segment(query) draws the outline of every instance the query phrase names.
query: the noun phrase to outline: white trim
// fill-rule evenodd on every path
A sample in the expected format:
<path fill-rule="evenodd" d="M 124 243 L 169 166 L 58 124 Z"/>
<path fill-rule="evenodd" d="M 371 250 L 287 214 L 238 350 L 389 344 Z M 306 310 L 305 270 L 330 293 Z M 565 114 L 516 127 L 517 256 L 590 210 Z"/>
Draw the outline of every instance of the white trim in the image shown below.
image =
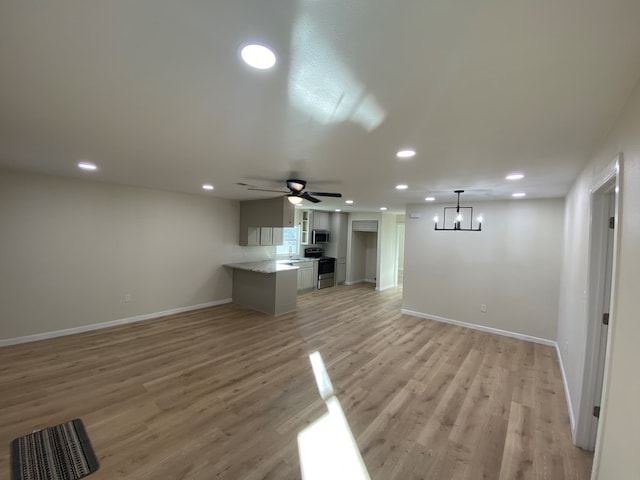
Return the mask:
<path fill-rule="evenodd" d="M 359 280 L 345 281 L 345 285 L 354 285 L 362 283 L 365 283 L 366 281 L 365 279 L 361 279 Z"/>
<path fill-rule="evenodd" d="M 38 341 L 63 336 L 101 329 L 165 316 L 224 304 L 231 303 L 232 299 L 228 298 L 220 300 L 194 305 L 183 307 L 131 317 L 76 327 L 60 330 L 25 336 L 6 339 L 0 339 L 0 347 Z"/>
<path fill-rule="evenodd" d="M 611 367 L 610 358 L 612 343 L 616 327 L 617 301 L 617 280 L 619 259 L 618 252 L 620 248 L 622 216 L 623 212 L 621 201 L 623 178 L 623 166 L 624 160 L 622 151 L 611 162 L 601 175 L 602 179 L 598 188 L 602 189 L 615 172 L 615 193 L 614 216 L 615 227 L 613 234 L 613 259 L 611 276 L 609 314 L 609 322 L 604 369 L 602 391 L 600 407 L 600 415 L 598 419 L 598 429 L 596 433 L 591 479 L 598 479 L 602 445 L 602 437 L 598 431 L 604 431 L 607 417 L 607 407 L 609 387 L 609 374 Z M 586 404 L 590 409 L 591 405 L 587 403 L 588 399 L 583 395 L 581 399 L 580 412 L 584 410 Z M 585 375 L 589 375 L 593 378 L 595 371 L 589 372 L 585 371 Z M 587 319 L 591 319 L 593 312 L 589 310 Z M 591 198 L 598 193 L 598 190 L 593 190 Z M 591 391 L 591 401 L 593 401 L 595 391 Z M 589 287 L 592 287 L 592 278 L 589 277 Z M 592 259 L 592 254 L 590 250 L 590 263 Z M 599 317 L 596 323 L 600 323 Z M 582 382 L 585 383 L 585 377 Z M 592 294 L 592 290 L 588 291 Z"/>
<path fill-rule="evenodd" d="M 555 349 L 556 347 L 557 356 L 563 382 L 564 389 L 570 423 L 573 442 L 575 443 L 576 433 L 576 429 L 575 418 L 572 406 L 570 391 L 564 366 L 559 346 L 556 341 Z"/>
<path fill-rule="evenodd" d="M 524 334 L 499 329 L 491 327 L 459 321 L 415 311 L 402 308 L 401 313 L 409 315 L 454 325 L 509 337 L 532 342 L 549 346 L 555 347 L 557 346 L 557 342 L 553 340 L 541 338 Z"/>

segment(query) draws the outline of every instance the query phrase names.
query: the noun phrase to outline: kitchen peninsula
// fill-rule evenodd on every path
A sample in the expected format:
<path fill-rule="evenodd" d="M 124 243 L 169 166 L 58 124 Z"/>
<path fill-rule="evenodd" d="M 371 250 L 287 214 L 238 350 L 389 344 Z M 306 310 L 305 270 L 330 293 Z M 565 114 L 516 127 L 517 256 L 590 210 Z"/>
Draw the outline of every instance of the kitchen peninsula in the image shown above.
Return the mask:
<path fill-rule="evenodd" d="M 273 261 L 266 261 L 226 264 L 225 266 L 233 269 L 232 298 L 233 303 L 245 306 L 275 316 L 295 311 L 297 307 L 297 273 L 298 267 L 290 263 Z"/>

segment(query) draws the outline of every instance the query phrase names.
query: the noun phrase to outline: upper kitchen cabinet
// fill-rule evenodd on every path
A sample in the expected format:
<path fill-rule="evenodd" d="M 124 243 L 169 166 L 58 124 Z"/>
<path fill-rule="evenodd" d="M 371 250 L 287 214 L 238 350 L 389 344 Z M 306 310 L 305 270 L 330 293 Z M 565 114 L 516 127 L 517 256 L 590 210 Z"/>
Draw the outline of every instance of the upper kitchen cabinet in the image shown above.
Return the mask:
<path fill-rule="evenodd" d="M 374 220 L 361 220 L 355 221 L 355 219 L 352 223 L 352 231 L 371 232 L 378 232 L 378 221 Z"/>
<path fill-rule="evenodd" d="M 346 280 L 346 262 L 348 238 L 348 216 L 346 213 L 332 212 L 330 215 L 330 222 L 331 240 L 325 249 L 325 255 L 337 258 L 336 259 L 335 274 L 336 284 L 344 284 Z"/>
<path fill-rule="evenodd" d="M 311 234 L 312 230 L 329 230 L 329 212 L 323 212 L 319 210 L 302 210 L 300 220 L 300 243 L 303 245 L 308 245 L 312 243 Z"/>
<path fill-rule="evenodd" d="M 316 210 L 301 210 L 300 225 L 301 227 L 300 232 L 302 245 L 308 245 L 312 243 L 312 230 L 330 230 L 330 213 L 328 212 Z"/>
<path fill-rule="evenodd" d="M 331 235 L 329 244 L 326 245 L 325 250 L 326 255 L 338 258 L 346 258 L 347 248 L 348 215 L 345 213 L 331 212 L 329 218 L 329 228 Z"/>
<path fill-rule="evenodd" d="M 329 212 L 321 211 L 317 210 L 313 212 L 312 220 L 313 230 L 330 230 L 330 219 Z"/>
<path fill-rule="evenodd" d="M 309 245 L 311 238 L 311 219 L 312 215 L 311 211 L 307 210 L 303 210 L 301 213 L 300 228 L 300 233 L 301 237 L 300 238 L 302 245 Z"/>
<path fill-rule="evenodd" d="M 244 201 L 240 201 L 240 215 L 239 244 L 245 246 L 253 244 L 252 238 L 250 238 L 254 228 L 269 227 L 276 227 L 281 228 L 294 226 L 295 207 L 283 196 L 269 199 L 264 199 Z"/>

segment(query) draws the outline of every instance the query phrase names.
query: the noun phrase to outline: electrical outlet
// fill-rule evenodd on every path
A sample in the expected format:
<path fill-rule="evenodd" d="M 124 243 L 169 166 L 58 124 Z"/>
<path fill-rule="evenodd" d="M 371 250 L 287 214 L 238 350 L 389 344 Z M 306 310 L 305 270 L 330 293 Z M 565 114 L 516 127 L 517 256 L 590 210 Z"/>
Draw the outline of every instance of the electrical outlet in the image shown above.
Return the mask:
<path fill-rule="evenodd" d="M 569 341 L 565 341 L 564 350 L 565 356 L 568 356 L 569 345 Z"/>
<path fill-rule="evenodd" d="M 487 311 L 487 305 L 485 304 L 481 304 L 480 310 L 482 313 L 486 313 Z"/>
<path fill-rule="evenodd" d="M 132 296 L 131 298 L 131 294 L 125 294 L 124 297 L 124 301 L 128 303 L 129 302 L 131 302 Z"/>

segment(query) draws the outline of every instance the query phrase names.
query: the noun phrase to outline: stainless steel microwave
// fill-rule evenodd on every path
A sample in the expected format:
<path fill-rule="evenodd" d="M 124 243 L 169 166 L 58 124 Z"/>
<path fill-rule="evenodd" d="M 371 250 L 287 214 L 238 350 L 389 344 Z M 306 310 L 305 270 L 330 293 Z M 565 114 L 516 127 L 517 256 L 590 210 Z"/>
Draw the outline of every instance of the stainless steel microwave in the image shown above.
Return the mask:
<path fill-rule="evenodd" d="M 326 230 L 319 230 L 316 229 L 312 230 L 312 244 L 328 243 L 330 240 L 330 232 Z"/>

